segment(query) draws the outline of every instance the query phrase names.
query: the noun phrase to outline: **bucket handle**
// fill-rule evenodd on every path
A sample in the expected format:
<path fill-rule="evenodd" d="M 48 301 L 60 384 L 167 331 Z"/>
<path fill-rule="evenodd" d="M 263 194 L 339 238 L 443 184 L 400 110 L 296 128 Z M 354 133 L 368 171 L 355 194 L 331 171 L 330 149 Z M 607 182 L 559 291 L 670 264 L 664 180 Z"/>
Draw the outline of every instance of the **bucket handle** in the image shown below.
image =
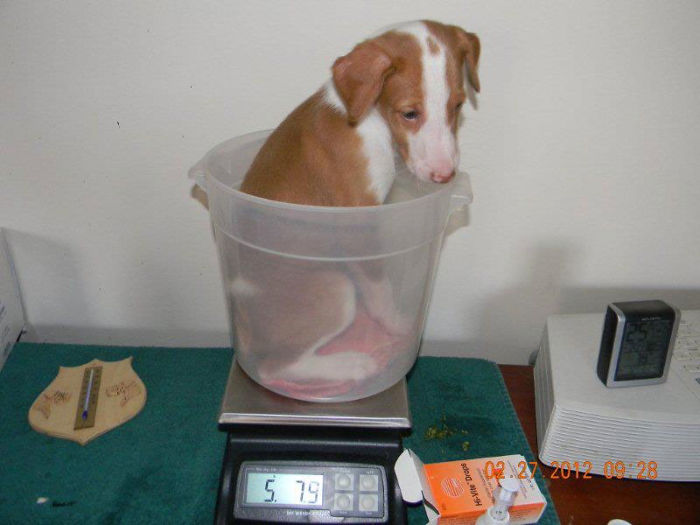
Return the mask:
<path fill-rule="evenodd" d="M 203 158 L 192 167 L 188 170 L 188 177 L 202 190 L 207 194 L 206 173 L 204 167 L 205 159 Z"/>
<path fill-rule="evenodd" d="M 449 206 L 448 215 L 463 209 L 473 202 L 473 193 L 468 173 L 463 171 L 459 171 L 455 179 L 455 186 L 452 193 Z"/>

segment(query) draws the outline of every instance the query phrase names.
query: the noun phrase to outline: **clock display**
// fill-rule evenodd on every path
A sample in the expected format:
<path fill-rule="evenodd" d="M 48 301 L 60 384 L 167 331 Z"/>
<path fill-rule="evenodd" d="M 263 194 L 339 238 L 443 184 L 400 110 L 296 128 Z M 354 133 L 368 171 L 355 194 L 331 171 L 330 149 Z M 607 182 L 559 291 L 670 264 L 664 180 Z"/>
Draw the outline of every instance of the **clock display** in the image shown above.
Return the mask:
<path fill-rule="evenodd" d="M 656 319 L 647 321 L 631 321 L 626 324 L 619 353 L 617 368 L 615 375 L 615 380 L 647 379 L 662 376 L 666 360 L 668 343 L 674 325 L 671 320 Z"/>
<path fill-rule="evenodd" d="M 602 383 L 607 387 L 638 386 L 657 384 L 666 380 L 672 355 L 676 334 L 681 317 L 680 310 L 660 300 L 618 302 L 609 304 L 605 315 L 596 372 Z"/>

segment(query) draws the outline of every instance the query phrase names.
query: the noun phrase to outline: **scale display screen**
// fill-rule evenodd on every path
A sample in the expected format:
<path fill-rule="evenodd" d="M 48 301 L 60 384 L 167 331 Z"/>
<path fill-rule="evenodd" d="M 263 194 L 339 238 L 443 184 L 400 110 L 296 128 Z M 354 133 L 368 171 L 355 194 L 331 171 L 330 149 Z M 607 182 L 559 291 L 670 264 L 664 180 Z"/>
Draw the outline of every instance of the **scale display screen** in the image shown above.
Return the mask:
<path fill-rule="evenodd" d="M 246 494 L 245 502 L 249 504 L 264 505 L 304 505 L 321 507 L 323 503 L 323 475 L 295 473 L 278 473 L 250 472 L 247 477 L 245 490 Z"/>
<path fill-rule="evenodd" d="M 238 470 L 233 518 L 266 523 L 289 522 L 307 523 L 312 522 L 325 523 L 339 521 L 346 523 L 387 523 L 389 509 L 386 471 L 382 465 L 317 461 L 276 461 L 253 460 L 242 462 Z"/>

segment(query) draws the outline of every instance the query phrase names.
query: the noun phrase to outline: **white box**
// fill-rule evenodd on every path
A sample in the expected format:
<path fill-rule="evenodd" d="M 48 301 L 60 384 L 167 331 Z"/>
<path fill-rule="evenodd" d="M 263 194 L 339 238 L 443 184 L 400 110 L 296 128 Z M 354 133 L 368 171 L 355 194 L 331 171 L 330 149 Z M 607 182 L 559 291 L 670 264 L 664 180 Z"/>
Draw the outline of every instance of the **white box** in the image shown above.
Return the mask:
<path fill-rule="evenodd" d="M 699 482 L 700 478 L 700 371 L 694 371 L 693 364 L 700 364 L 700 310 L 683 310 L 667 380 L 660 384 L 614 388 L 606 387 L 597 376 L 596 367 L 604 321 L 604 313 L 593 314 L 553 315 L 548 317 L 535 368 L 535 397 L 539 458 L 544 464 L 556 467 L 577 465 L 574 470 L 607 477 L 620 477 L 643 480 Z"/>
<path fill-rule="evenodd" d="M 521 455 L 512 455 L 484 458 L 467 459 L 430 464 L 424 464 L 412 450 L 406 449 L 397 460 L 394 469 L 405 502 L 413 504 L 423 502 L 428 520 L 427 525 L 474 525 L 477 521 L 493 504 L 493 493 L 503 479 L 515 480 L 518 491 L 510 510 L 510 525 L 523 525 L 537 523 L 545 510 L 547 502 L 536 483 L 525 457 Z"/>
<path fill-rule="evenodd" d="M 16 276 L 6 241 L 4 231 L 0 227 L 0 370 L 3 366 L 12 348 L 25 327 L 25 319 Z"/>

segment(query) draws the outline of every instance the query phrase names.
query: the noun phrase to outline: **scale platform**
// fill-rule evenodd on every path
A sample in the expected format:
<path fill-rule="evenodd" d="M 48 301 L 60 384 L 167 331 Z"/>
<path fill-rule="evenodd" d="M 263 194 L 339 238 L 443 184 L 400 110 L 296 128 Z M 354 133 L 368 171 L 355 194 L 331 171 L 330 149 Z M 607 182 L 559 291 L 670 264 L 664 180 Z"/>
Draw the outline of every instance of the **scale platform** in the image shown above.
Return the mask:
<path fill-rule="evenodd" d="M 311 403 L 284 397 L 262 387 L 248 377 L 234 359 L 231 367 L 219 417 L 219 424 L 223 431 L 228 425 L 302 425 L 307 426 L 400 429 L 410 429 L 411 423 L 405 378 L 391 388 L 373 396 L 355 401 L 339 403 Z"/>
<path fill-rule="evenodd" d="M 402 437 L 410 431 L 411 422 L 405 378 L 387 390 L 369 398 L 343 403 L 311 403 L 287 398 L 271 392 L 250 379 L 234 360 L 231 367 L 219 417 L 219 429 L 228 433 L 220 481 L 215 523 L 376 523 L 401 524 L 406 522 L 406 513 L 393 469 L 394 463 L 403 450 Z"/>

